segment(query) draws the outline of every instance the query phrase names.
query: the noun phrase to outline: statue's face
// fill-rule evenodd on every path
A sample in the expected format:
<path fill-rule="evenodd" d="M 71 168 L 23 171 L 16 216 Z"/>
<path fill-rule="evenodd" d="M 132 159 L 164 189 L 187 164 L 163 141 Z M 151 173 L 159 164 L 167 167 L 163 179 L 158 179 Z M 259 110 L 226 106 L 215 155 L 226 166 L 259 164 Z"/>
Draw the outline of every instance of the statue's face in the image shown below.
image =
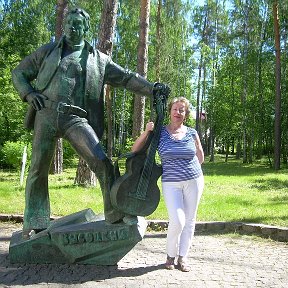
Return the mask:
<path fill-rule="evenodd" d="M 84 19 L 81 15 L 74 13 L 69 15 L 68 16 L 65 23 L 64 31 L 68 41 L 72 43 L 73 44 L 79 44 L 83 41 L 85 34 L 85 26 Z"/>

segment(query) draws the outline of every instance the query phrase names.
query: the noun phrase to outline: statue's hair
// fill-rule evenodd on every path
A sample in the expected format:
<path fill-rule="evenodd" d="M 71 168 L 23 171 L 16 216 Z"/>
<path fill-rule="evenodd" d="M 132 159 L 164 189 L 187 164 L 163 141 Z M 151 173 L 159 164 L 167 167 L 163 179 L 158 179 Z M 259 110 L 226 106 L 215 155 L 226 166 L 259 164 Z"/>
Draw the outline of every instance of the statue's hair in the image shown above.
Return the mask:
<path fill-rule="evenodd" d="M 90 28 L 90 16 L 84 9 L 77 7 L 70 9 L 67 14 L 66 19 L 67 19 L 69 15 L 74 14 L 78 14 L 84 18 L 85 32 L 87 32 Z"/>
<path fill-rule="evenodd" d="M 191 105 L 188 99 L 184 97 L 180 96 L 182 97 L 178 97 L 174 98 L 169 102 L 168 107 L 168 113 L 170 113 L 173 105 L 174 104 L 178 102 L 181 102 L 185 104 L 185 111 L 186 109 L 185 117 L 186 119 L 189 118 L 191 111 Z"/>

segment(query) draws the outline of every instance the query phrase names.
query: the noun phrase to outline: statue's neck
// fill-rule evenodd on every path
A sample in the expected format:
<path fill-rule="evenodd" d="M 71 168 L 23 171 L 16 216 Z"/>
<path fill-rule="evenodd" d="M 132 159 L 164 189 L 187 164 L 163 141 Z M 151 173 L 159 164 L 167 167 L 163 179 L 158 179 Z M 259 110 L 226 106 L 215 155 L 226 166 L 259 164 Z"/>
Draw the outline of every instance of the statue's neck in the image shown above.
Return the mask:
<path fill-rule="evenodd" d="M 65 44 L 66 48 L 69 48 L 67 49 L 75 51 L 80 50 L 82 50 L 85 44 L 84 39 L 83 39 L 77 43 L 69 41 L 69 39 L 65 38 Z"/>
<path fill-rule="evenodd" d="M 63 50 L 62 53 L 62 58 L 68 55 L 77 51 L 82 51 L 85 45 L 85 43 L 83 40 L 82 42 L 78 44 L 72 43 L 66 40 L 64 44 Z"/>

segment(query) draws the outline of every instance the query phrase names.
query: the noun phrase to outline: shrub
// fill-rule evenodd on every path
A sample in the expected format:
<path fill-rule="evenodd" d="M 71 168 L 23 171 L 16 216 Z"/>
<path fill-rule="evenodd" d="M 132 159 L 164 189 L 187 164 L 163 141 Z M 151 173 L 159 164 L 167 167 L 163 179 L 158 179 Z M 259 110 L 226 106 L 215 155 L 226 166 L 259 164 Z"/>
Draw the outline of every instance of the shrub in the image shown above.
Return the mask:
<path fill-rule="evenodd" d="M 70 143 L 67 140 L 63 139 L 63 166 L 68 167 L 77 167 L 78 161 L 79 161 L 79 157 L 72 147 Z"/>
<path fill-rule="evenodd" d="M 8 141 L 6 142 L 5 142 L 1 150 L 1 153 L 3 157 L 2 163 L 6 166 L 6 165 L 13 168 L 18 169 L 20 169 L 22 164 L 22 159 L 25 145 L 26 147 L 27 145 L 27 151 L 26 149 L 27 155 L 27 162 L 29 162 L 31 157 L 31 145 L 20 141 L 14 142 Z"/>

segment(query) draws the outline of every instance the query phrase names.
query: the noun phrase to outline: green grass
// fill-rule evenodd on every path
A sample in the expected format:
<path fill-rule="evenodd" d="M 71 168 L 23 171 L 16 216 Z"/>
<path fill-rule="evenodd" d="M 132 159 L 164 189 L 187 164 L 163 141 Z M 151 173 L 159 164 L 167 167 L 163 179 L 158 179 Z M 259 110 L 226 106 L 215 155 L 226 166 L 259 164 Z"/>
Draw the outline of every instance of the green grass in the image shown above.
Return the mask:
<path fill-rule="evenodd" d="M 49 175 L 49 189 L 51 210 L 51 214 L 57 216 L 62 216 L 88 208 L 92 208 L 95 213 L 102 213 L 103 203 L 101 191 L 98 184 L 96 188 L 90 188 L 78 186 L 73 184 L 76 173 L 76 169 L 66 169 L 62 175 Z M 4 171 L 0 171 L 0 213 L 11 214 L 23 214 L 25 201 L 25 184 L 20 188 L 20 176 L 16 173 Z"/>
<path fill-rule="evenodd" d="M 198 220 L 213 221 L 235 221 L 259 223 L 282 226 L 288 226 L 288 170 L 284 169 L 279 172 L 276 172 L 263 163 L 259 162 L 252 164 L 244 165 L 239 161 L 231 159 L 226 164 L 218 158 L 218 162 L 205 164 L 203 168 L 205 176 L 205 188 L 199 208 L 198 216 Z"/>
<path fill-rule="evenodd" d="M 245 165 L 238 161 L 231 158 L 227 164 L 221 157 L 217 157 L 215 163 L 210 163 L 206 162 L 203 166 L 205 178 L 205 188 L 199 207 L 197 221 L 236 221 L 258 223 L 288 227 L 288 169 L 283 169 L 278 172 L 273 171 L 264 162 L 256 162 L 253 164 Z M 66 169 L 62 175 L 50 175 L 49 182 L 50 198 L 52 215 L 59 216 L 66 215 L 87 208 L 91 208 L 96 213 L 102 213 L 103 209 L 103 202 L 99 185 L 95 188 L 91 188 L 79 187 L 73 184 L 76 171 L 75 169 Z M 0 213 L 11 214 L 23 214 L 24 206 L 24 187 L 20 187 L 19 180 L 19 173 L 6 171 L 0 171 Z M 159 205 L 155 212 L 148 217 L 148 219 L 167 219 L 167 213 L 162 196 Z"/>

